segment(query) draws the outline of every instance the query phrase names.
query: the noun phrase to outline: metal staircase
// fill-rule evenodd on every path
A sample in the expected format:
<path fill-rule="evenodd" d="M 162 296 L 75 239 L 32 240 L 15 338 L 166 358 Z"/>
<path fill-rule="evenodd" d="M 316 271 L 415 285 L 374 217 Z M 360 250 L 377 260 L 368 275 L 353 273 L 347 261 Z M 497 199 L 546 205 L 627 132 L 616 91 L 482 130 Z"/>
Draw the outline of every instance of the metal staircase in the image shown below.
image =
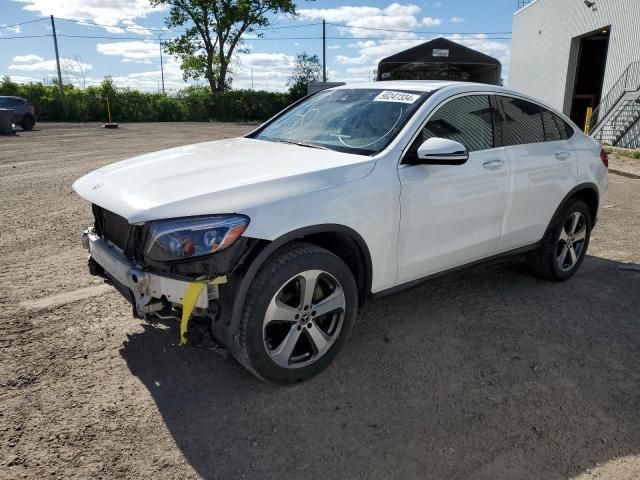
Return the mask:
<path fill-rule="evenodd" d="M 594 111 L 590 123 L 590 132 L 592 136 L 603 144 L 628 148 L 638 148 L 640 144 L 640 62 L 635 62 L 630 64 L 605 97 Z"/>

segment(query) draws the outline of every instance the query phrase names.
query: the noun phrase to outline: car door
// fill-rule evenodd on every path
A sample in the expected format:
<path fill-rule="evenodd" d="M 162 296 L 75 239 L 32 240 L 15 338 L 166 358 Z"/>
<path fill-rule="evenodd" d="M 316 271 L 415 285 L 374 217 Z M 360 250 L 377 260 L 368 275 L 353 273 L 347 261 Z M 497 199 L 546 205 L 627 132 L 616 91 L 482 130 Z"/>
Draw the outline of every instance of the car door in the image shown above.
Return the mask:
<path fill-rule="evenodd" d="M 18 105 L 19 105 L 17 100 L 12 98 L 5 98 L 3 104 L 0 108 L 4 108 L 12 110 L 13 114 L 13 123 L 19 123 L 22 119 L 22 115 L 19 110 Z"/>
<path fill-rule="evenodd" d="M 398 268 L 397 283 L 402 284 L 435 273 L 478 260 L 493 254 L 498 245 L 505 208 L 508 184 L 508 160 L 502 147 L 496 147 L 493 101 L 489 95 L 477 94 L 466 94 L 450 98 L 436 108 L 416 135 L 404 157 L 408 159 L 426 139 L 433 137 L 447 138 L 462 143 L 469 152 L 469 158 L 464 165 L 419 165 L 401 164 L 398 169 L 401 188 L 400 201 L 401 215 L 398 248 Z"/>
<path fill-rule="evenodd" d="M 533 244 L 541 239 L 555 211 L 574 184 L 577 171 L 576 155 L 568 139 L 573 130 L 564 120 L 544 107 L 524 99 L 499 95 L 500 107 L 499 111 L 503 145 L 510 162 L 511 175 L 509 193 L 503 234 L 499 244 L 499 251 L 507 251 Z"/>

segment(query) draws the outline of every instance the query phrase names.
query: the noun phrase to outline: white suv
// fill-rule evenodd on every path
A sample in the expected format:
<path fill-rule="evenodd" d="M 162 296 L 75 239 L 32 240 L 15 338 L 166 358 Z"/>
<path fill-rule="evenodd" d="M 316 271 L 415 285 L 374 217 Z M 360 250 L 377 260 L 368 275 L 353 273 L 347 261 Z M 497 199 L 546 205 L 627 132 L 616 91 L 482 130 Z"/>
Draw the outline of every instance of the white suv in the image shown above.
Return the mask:
<path fill-rule="evenodd" d="M 270 382 L 286 384 L 308 379 L 328 366 L 343 345 L 353 326 L 358 307 L 370 298 L 408 287 L 434 274 L 507 255 L 525 255 L 534 274 L 559 282 L 573 275 L 583 261 L 607 185 L 607 158 L 600 145 L 580 131 L 568 118 L 533 99 L 505 88 L 465 83 L 414 81 L 350 85 L 327 90 L 303 99 L 242 138 L 196 144 L 148 154 L 101 168 L 76 181 L 73 189 L 93 204 L 95 225 L 83 234 L 91 272 L 105 277 L 132 302 L 136 316 L 182 317 L 182 331 L 192 315 L 210 319 L 214 339 L 254 374 Z"/>

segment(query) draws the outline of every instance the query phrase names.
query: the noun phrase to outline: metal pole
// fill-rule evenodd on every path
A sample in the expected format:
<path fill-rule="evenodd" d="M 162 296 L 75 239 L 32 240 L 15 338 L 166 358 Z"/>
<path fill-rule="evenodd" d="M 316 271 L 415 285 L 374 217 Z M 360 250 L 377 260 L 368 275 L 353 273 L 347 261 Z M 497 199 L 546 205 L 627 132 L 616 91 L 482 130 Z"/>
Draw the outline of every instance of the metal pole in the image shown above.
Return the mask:
<path fill-rule="evenodd" d="M 253 92 L 254 88 L 254 81 L 253 72 L 253 68 L 251 68 L 251 89 Z"/>
<path fill-rule="evenodd" d="M 109 97 L 107 97 L 107 103 L 108 115 L 108 119 L 109 123 L 112 123 L 110 110 Z"/>
<path fill-rule="evenodd" d="M 160 35 L 159 37 L 159 42 L 160 56 L 161 72 L 162 86 L 162 90 L 163 96 L 165 93 L 164 75 L 163 66 L 162 44 L 162 43 Z"/>
<path fill-rule="evenodd" d="M 58 46 L 54 19 L 54 15 L 50 15 L 50 18 L 52 29 L 54 43 L 56 59 L 60 94 L 63 99 L 64 95 L 62 80 L 60 64 Z"/>
<path fill-rule="evenodd" d="M 327 82 L 326 69 L 326 23 L 324 19 L 322 21 L 322 35 L 323 43 L 322 41 L 323 51 L 323 82 Z"/>

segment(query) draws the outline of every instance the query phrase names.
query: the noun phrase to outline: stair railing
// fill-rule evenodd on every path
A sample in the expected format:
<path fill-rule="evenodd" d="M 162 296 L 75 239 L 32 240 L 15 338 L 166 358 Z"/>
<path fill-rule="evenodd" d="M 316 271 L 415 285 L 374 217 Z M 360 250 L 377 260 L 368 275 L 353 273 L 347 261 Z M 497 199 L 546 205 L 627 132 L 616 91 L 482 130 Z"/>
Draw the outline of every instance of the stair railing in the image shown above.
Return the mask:
<path fill-rule="evenodd" d="M 590 123 L 590 131 L 593 132 L 600 122 L 606 117 L 619 101 L 624 96 L 626 92 L 632 91 L 636 91 L 640 89 L 640 61 L 629 64 L 628 66 L 593 112 Z"/>

